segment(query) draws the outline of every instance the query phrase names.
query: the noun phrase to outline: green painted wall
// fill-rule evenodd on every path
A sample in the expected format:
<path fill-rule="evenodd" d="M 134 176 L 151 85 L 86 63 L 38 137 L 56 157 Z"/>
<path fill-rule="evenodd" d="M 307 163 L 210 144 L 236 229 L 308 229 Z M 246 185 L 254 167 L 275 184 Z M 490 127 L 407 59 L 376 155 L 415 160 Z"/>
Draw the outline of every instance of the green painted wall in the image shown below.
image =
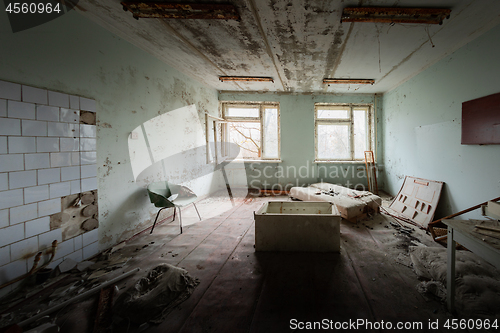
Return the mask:
<path fill-rule="evenodd" d="M 149 219 L 156 211 L 149 202 L 145 189 L 135 185 L 130 165 L 127 139 L 132 130 L 146 121 L 160 114 L 192 104 L 196 104 L 200 121 L 204 121 L 203 112 L 217 113 L 218 104 L 216 91 L 200 84 L 118 37 L 73 11 L 57 19 L 37 27 L 13 34 L 8 23 L 6 13 L 2 11 L 0 19 L 0 79 L 33 86 L 91 98 L 97 100 L 98 124 L 97 158 L 100 219 L 99 237 L 101 250 L 113 245 L 150 225 Z"/>
<path fill-rule="evenodd" d="M 500 92 L 500 69 L 498 56 L 500 52 L 500 25 L 480 37 L 398 87 L 383 96 L 383 138 L 385 155 L 383 159 L 387 191 L 395 195 L 402 184 L 405 175 L 413 176 L 446 182 L 436 216 L 444 216 L 470 207 L 500 195 L 500 180 L 498 171 L 500 164 L 500 145 L 461 145 L 461 110 L 462 102 Z"/>
<path fill-rule="evenodd" d="M 314 103 L 374 103 L 377 98 L 377 118 L 379 117 L 381 97 L 377 97 L 373 95 L 319 95 L 297 94 L 263 93 L 243 93 L 219 92 L 219 101 L 272 101 L 280 103 L 281 147 L 281 163 L 245 163 L 248 180 L 250 186 L 279 189 L 288 189 L 292 186 L 302 186 L 321 181 L 330 182 L 337 184 L 353 186 L 357 184 L 362 184 L 366 186 L 366 177 L 364 172 L 359 173 L 358 168 L 364 168 L 364 163 L 354 164 L 319 164 L 313 163 L 315 155 L 314 140 Z M 377 148 L 378 158 L 382 158 L 382 147 L 381 140 L 377 140 Z M 377 119 L 377 132 L 381 132 L 380 121 Z M 383 186 L 383 179 L 380 179 L 380 186 Z"/>

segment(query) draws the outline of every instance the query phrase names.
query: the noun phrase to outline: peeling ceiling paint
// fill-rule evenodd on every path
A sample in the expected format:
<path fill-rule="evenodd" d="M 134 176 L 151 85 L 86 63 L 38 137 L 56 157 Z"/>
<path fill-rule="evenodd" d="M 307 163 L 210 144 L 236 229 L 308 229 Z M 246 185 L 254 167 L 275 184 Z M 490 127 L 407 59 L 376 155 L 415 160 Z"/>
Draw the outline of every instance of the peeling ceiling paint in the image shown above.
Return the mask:
<path fill-rule="evenodd" d="M 430 0 L 426 1 L 404 0 L 356 1 L 292 0 L 230 0 L 237 8 L 242 20 L 134 19 L 131 13 L 123 11 L 120 0 L 81 0 L 78 7 L 83 14 L 114 33 L 196 80 L 221 91 L 261 91 L 309 93 L 382 93 L 392 89 L 500 23 L 500 0 Z M 355 6 L 416 7 L 448 8 L 452 10 L 450 18 L 444 21 L 442 25 L 430 25 L 370 23 L 340 23 L 342 8 Z M 375 85 L 326 85 L 321 82 L 326 78 L 375 79 Z M 260 76 L 273 77 L 274 82 L 220 82 L 218 76 Z M 182 2 L 190 3 L 198 1 L 187 0 Z M 213 2 L 228 3 L 223 0 Z"/>

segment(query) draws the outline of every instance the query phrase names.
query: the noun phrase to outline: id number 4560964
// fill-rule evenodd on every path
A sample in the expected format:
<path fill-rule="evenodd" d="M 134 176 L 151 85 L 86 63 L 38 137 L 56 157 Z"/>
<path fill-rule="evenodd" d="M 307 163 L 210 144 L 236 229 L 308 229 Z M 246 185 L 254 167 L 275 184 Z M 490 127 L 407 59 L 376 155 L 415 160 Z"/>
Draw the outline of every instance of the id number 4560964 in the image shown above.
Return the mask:
<path fill-rule="evenodd" d="M 61 11 L 59 3 L 53 4 L 49 2 L 45 3 L 42 2 L 38 3 L 9 3 L 6 8 L 6 12 L 13 14 L 43 14 L 60 13 Z"/>

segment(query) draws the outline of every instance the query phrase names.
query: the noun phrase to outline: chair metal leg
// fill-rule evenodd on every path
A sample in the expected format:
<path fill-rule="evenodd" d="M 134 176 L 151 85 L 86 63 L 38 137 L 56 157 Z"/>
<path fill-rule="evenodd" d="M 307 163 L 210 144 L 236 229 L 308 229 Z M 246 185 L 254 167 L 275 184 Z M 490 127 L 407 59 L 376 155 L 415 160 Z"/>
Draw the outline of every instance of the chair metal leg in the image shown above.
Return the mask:
<path fill-rule="evenodd" d="M 182 222 L 181 211 L 181 207 L 178 207 L 179 211 L 179 215 L 180 227 L 180 232 L 182 235 Z"/>
<path fill-rule="evenodd" d="M 176 212 L 175 205 L 174 207 L 174 213 L 172 222 L 175 221 Z"/>
<path fill-rule="evenodd" d="M 160 212 L 164 209 L 168 207 L 164 207 L 160 209 L 157 214 L 156 217 L 155 221 L 152 228 L 150 232 L 150 234 L 152 234 L 156 223 L 158 219 Z"/>
<path fill-rule="evenodd" d="M 197 209 L 197 208 L 194 202 L 193 203 L 193 204 L 198 215 L 201 222 L 201 217 L 198 210 Z"/>

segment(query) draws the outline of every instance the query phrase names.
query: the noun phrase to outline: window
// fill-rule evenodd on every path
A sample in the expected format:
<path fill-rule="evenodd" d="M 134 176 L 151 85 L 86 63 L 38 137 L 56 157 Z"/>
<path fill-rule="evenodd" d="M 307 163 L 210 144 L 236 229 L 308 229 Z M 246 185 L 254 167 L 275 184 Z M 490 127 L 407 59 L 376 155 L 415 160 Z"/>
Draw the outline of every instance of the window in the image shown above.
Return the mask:
<path fill-rule="evenodd" d="M 374 127 L 372 105 L 332 104 L 315 104 L 315 125 L 316 161 L 353 161 L 364 160 L 364 151 L 373 150 L 374 146 Z"/>
<path fill-rule="evenodd" d="M 235 143 L 239 150 L 238 158 L 245 159 L 270 160 L 279 160 L 280 156 L 280 149 L 279 108 L 279 104 L 275 103 L 222 103 L 222 107 L 223 117 L 225 121 L 222 125 L 222 142 Z M 234 152 L 227 151 L 236 145 L 222 145 L 223 156 L 234 156 Z"/>

